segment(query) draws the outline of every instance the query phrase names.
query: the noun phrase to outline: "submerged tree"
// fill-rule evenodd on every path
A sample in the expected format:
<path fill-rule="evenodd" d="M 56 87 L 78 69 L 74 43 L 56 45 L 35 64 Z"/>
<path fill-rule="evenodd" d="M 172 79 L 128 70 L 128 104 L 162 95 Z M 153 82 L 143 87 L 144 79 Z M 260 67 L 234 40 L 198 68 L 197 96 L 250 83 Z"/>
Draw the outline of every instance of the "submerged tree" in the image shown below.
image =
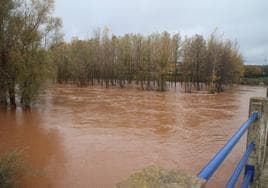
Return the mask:
<path fill-rule="evenodd" d="M 172 35 L 166 32 L 160 34 L 156 33 L 149 36 L 143 36 L 139 34 L 128 34 L 121 36 L 110 35 L 107 28 L 102 31 L 96 29 L 92 38 L 87 40 L 73 40 L 69 43 L 65 43 L 53 49 L 54 59 L 58 71 L 57 78 L 58 82 L 64 82 L 68 81 L 77 83 L 83 80 L 84 84 L 82 85 L 99 83 L 101 85 L 106 87 L 118 85 L 123 88 L 126 84 L 133 84 L 133 80 L 142 89 L 149 89 L 166 90 L 166 83 L 169 73 L 175 70 L 174 65 L 177 61 L 180 39 L 179 34 Z M 85 59 L 83 61 L 83 69 L 81 66 L 81 59 Z M 73 56 L 78 56 L 74 60 Z M 65 75 L 70 75 L 67 79 Z M 82 69 L 77 70 L 80 66 Z M 78 79 L 80 76 L 82 80 Z"/>
<path fill-rule="evenodd" d="M 182 67 L 182 74 L 184 75 L 185 87 L 185 92 L 191 92 L 192 85 L 196 90 L 200 90 L 200 85 L 204 84 L 210 92 L 223 92 L 223 85 L 230 85 L 234 83 L 239 83 L 239 79 L 243 73 L 243 60 L 242 56 L 239 52 L 236 44 L 229 40 L 222 40 L 213 33 L 207 41 L 200 35 L 196 35 L 191 38 L 186 38 L 183 47 L 183 51 L 182 56 L 183 60 Z"/>
<path fill-rule="evenodd" d="M 208 40 L 207 55 L 207 62 L 209 69 L 207 75 L 209 86 L 211 92 L 223 92 L 223 85 L 231 85 L 234 83 L 239 83 L 239 79 L 243 73 L 243 58 L 237 47 L 237 44 L 229 40 L 222 40 L 214 34 L 212 34 Z"/>
<path fill-rule="evenodd" d="M 183 47 L 183 56 L 182 54 L 183 60 L 183 70 L 182 74 L 184 75 L 185 87 L 185 91 L 190 92 L 191 92 L 192 84 L 198 90 L 200 90 L 200 84 L 205 82 L 205 75 L 207 66 L 205 65 L 206 63 L 206 42 L 203 37 L 204 36 L 198 35 L 193 36 L 195 37 L 190 38 L 186 38 Z"/>
<path fill-rule="evenodd" d="M 202 35 L 196 35 L 190 38 L 187 38 L 182 42 L 179 34 L 171 34 L 167 32 L 160 33 L 155 33 L 148 36 L 144 36 L 140 34 L 126 34 L 123 36 L 110 35 L 107 28 L 102 31 L 98 30 L 95 31 L 93 37 L 87 40 L 73 40 L 69 43 L 64 43 L 57 48 L 53 49 L 55 56 L 54 61 L 56 64 L 58 72 L 57 77 L 58 82 L 74 82 L 81 86 L 91 83 L 93 86 L 96 82 L 105 87 L 118 85 L 123 88 L 126 84 L 132 84 L 134 80 L 136 84 L 140 89 L 153 89 L 163 91 L 167 89 L 167 83 L 175 82 L 180 81 L 184 84 L 186 92 L 191 92 L 193 89 L 200 90 L 204 88 L 212 92 L 222 92 L 223 86 L 238 82 L 242 72 L 243 62 L 242 56 L 239 52 L 236 44 L 229 40 L 223 40 L 213 33 L 207 40 Z"/>
<path fill-rule="evenodd" d="M 0 80 L 2 81 L 0 85 L 0 102 L 5 105 L 9 103 L 11 107 L 16 107 L 16 98 L 19 97 L 22 106 L 29 107 L 37 95 L 40 88 L 49 70 L 49 53 L 47 49 L 50 45 L 55 44 L 55 36 L 58 36 L 57 31 L 61 24 L 60 20 L 51 16 L 54 5 L 54 0 L 23 0 L 25 1 L 17 0 L 3 0 L 0 5 L 0 51 L 1 55 L 0 60 Z"/>

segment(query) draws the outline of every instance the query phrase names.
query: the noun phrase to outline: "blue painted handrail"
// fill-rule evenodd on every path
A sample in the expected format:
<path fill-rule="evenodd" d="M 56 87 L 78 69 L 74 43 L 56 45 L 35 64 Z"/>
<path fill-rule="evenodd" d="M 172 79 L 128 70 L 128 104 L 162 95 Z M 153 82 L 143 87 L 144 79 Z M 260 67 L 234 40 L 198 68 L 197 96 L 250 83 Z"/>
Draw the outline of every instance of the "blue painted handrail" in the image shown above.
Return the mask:
<path fill-rule="evenodd" d="M 198 177 L 205 180 L 209 180 L 209 179 L 221 164 L 225 159 L 229 153 L 230 153 L 233 148 L 253 122 L 258 118 L 258 112 L 253 112 L 249 118 L 240 128 L 230 139 L 225 145 L 213 158 L 203 169 L 199 172 Z"/>
<path fill-rule="evenodd" d="M 228 188 L 234 188 L 237 181 L 248 160 L 249 157 L 255 146 L 254 142 L 253 144 L 252 142 L 248 147 L 246 151 L 236 168 L 230 178 L 226 186 Z"/>
<path fill-rule="evenodd" d="M 245 176 L 241 185 L 241 188 L 248 188 L 253 179 L 254 173 L 254 167 L 249 165 L 249 166 L 246 167 L 246 172 Z"/>

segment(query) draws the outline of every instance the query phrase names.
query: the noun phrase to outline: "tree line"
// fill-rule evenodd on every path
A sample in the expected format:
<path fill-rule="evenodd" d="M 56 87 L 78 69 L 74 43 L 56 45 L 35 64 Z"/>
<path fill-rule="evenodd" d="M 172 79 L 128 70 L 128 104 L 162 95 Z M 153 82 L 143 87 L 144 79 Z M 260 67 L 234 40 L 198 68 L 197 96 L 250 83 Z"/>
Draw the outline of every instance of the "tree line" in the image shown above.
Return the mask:
<path fill-rule="evenodd" d="M 244 68 L 244 77 L 247 78 L 253 78 L 264 77 L 268 77 L 268 65 L 245 65 Z"/>
<path fill-rule="evenodd" d="M 268 65 L 245 65 L 244 68 L 244 74 L 242 78 L 241 79 L 241 84 L 250 85 L 268 85 Z"/>
<path fill-rule="evenodd" d="M 144 89 L 149 89 L 156 88 L 160 90 L 166 90 L 166 84 L 167 74 L 175 65 L 177 60 L 178 54 L 177 54 L 180 43 L 180 39 L 179 35 L 172 35 L 166 32 L 159 34 L 153 34 L 147 37 L 145 37 L 139 34 L 127 34 L 122 37 L 113 35 L 109 37 L 108 29 L 104 29 L 103 32 L 96 30 L 93 38 L 86 40 L 73 39 L 70 43 L 64 43 L 53 50 L 54 54 L 55 65 L 57 66 L 57 81 L 61 83 L 65 82 L 74 82 L 81 86 L 89 84 L 100 84 L 106 87 L 115 86 L 125 87 L 125 85 L 134 83 Z"/>
<path fill-rule="evenodd" d="M 205 89 L 211 92 L 222 92 L 225 85 L 230 85 L 234 83 L 239 83 L 240 76 L 243 74 L 243 57 L 239 51 L 236 43 L 225 39 L 213 32 L 207 40 L 201 35 L 196 35 L 192 37 L 183 39 L 179 33 L 171 34 L 167 32 L 159 33 L 154 33 L 148 36 L 144 36 L 140 34 L 127 34 L 123 36 L 110 35 L 106 27 L 103 31 L 95 29 L 93 37 L 86 40 L 80 40 L 76 37 L 69 43 L 64 42 L 52 50 L 54 55 L 54 62 L 57 68 L 56 78 L 59 83 L 74 83 L 80 86 L 100 84 L 105 87 L 115 86 L 124 87 L 129 84 L 135 85 L 139 88 L 149 90 L 153 89 L 163 91 L 169 86 L 176 85 L 178 81 L 184 86 L 186 92 L 191 92 L 193 89 L 198 90 Z"/>
<path fill-rule="evenodd" d="M 29 107 L 37 97 L 45 82 L 49 79 L 61 83 L 73 83 L 80 86 L 93 85 L 100 85 L 107 88 L 117 86 L 122 88 L 130 85 L 146 90 L 154 90 L 165 91 L 170 87 L 175 86 L 179 83 L 184 87 L 186 92 L 192 92 L 192 90 L 207 90 L 211 92 L 222 92 L 225 85 L 230 85 L 238 82 L 243 70 L 243 59 L 236 43 L 213 33 L 207 38 L 201 35 L 182 38 L 179 33 L 172 34 L 167 32 L 159 33 L 154 33 L 150 35 L 134 34 L 127 34 L 120 36 L 110 34 L 107 28 L 94 30 L 92 37 L 85 40 L 74 38 L 69 42 L 65 42 L 61 33 L 61 20 L 53 16 L 54 0 L 2 0 L 0 4 L 0 105 L 15 107 L 18 103 L 25 107 Z"/>

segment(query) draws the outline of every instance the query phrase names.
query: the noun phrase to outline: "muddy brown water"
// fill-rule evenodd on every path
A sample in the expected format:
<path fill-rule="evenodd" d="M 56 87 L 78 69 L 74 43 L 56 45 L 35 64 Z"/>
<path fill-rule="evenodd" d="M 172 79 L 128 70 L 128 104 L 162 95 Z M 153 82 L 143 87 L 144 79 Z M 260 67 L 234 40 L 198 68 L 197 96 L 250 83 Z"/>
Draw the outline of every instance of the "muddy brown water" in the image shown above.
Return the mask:
<path fill-rule="evenodd" d="M 211 95 L 203 94 L 186 94 L 174 88 L 167 92 L 140 91 L 133 89 L 104 89 L 96 87 L 81 88 L 65 85 L 54 85 L 49 87 L 32 110 L 26 112 L 19 109 L 12 111 L 0 110 L 0 153 L 10 151 L 15 148 L 22 150 L 23 159 L 35 170 L 34 176 L 23 179 L 23 187 L 31 187 L 72 188 L 76 187 L 87 188 L 110 188 L 136 171 L 150 165 L 157 165 L 167 168 L 171 168 L 195 174 L 198 172 L 247 118 L 248 112 L 249 98 L 253 96 L 265 96 L 265 89 L 260 87 L 239 86 L 220 94 Z M 210 181 L 207 187 L 223 187 L 235 165 L 239 160 L 245 147 L 245 136 L 243 138 Z"/>

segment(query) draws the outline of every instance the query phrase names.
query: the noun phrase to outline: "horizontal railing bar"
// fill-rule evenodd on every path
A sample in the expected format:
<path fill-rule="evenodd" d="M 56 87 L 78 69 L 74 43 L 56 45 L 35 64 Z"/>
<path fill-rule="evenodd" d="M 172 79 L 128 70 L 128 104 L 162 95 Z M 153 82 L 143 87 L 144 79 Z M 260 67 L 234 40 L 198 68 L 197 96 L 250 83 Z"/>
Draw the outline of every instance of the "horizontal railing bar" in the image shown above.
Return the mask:
<path fill-rule="evenodd" d="M 198 177 L 202 178 L 200 179 L 208 180 L 213 174 L 221 164 L 227 156 L 231 151 L 236 144 L 240 139 L 249 127 L 258 117 L 258 112 L 253 112 L 249 118 L 240 128 L 229 140 L 224 146 L 203 169 L 199 172 Z"/>
<path fill-rule="evenodd" d="M 253 144 L 252 142 L 248 147 L 246 151 L 240 161 L 230 178 L 226 186 L 228 188 L 234 188 L 237 181 L 248 160 L 249 157 L 255 146 L 254 142 Z"/>
<path fill-rule="evenodd" d="M 248 170 L 246 174 L 245 175 L 245 176 L 241 185 L 241 188 L 248 188 L 254 175 L 254 171 L 252 170 Z"/>

